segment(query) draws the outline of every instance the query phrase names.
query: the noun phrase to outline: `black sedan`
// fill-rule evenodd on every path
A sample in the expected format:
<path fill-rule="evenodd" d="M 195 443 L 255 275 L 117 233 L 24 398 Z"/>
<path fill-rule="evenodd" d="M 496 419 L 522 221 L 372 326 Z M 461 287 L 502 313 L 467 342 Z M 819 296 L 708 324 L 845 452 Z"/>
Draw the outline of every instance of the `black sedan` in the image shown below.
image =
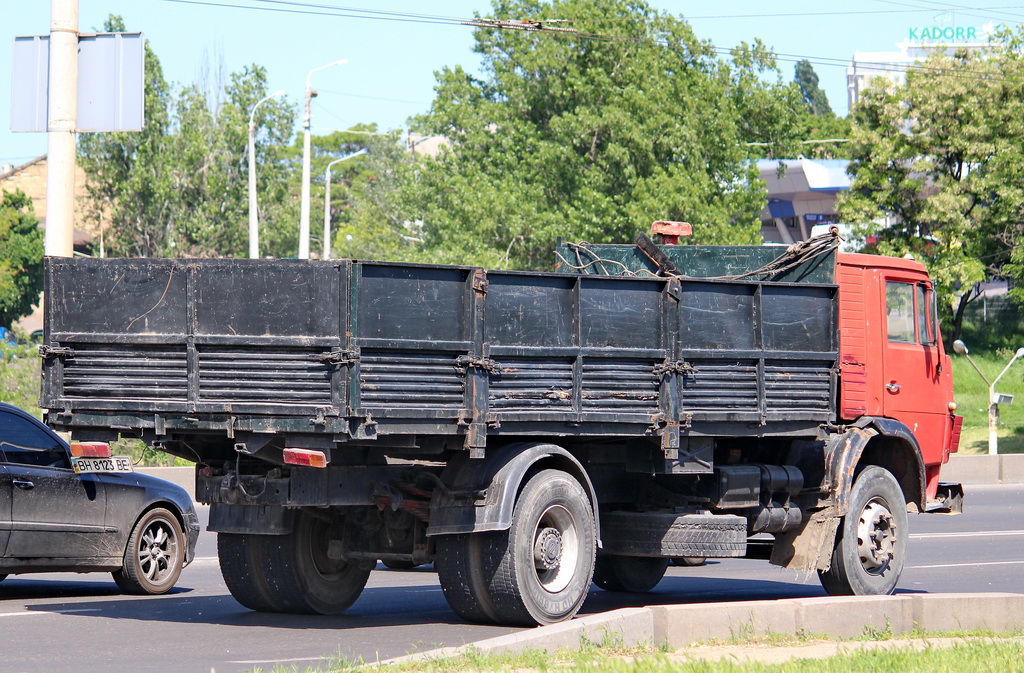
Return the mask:
<path fill-rule="evenodd" d="M 162 594 L 173 588 L 183 567 L 193 559 L 200 527 L 192 500 L 184 489 L 167 481 L 133 472 L 129 459 L 110 457 L 107 444 L 69 444 L 33 416 L 8 404 L 0 403 L 0 581 L 12 574 L 50 572 L 111 572 L 118 587 L 129 594 Z"/>

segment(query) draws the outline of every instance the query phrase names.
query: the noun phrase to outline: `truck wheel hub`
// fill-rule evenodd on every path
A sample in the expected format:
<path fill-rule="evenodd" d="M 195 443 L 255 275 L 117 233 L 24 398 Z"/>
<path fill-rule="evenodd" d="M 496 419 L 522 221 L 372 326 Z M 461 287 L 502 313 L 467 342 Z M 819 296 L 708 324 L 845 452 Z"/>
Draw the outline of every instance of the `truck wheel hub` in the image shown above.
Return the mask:
<path fill-rule="evenodd" d="M 534 554 L 534 559 L 536 568 L 543 571 L 555 569 L 559 564 L 562 552 L 562 536 L 555 528 L 544 528 L 539 531 L 535 541 Z"/>
<path fill-rule="evenodd" d="M 897 539 L 897 533 L 891 512 L 882 504 L 878 502 L 871 502 L 864 509 L 858 522 L 857 537 L 858 555 L 863 566 L 866 571 L 873 574 L 881 574 L 888 568 L 894 556 L 894 550 Z"/>

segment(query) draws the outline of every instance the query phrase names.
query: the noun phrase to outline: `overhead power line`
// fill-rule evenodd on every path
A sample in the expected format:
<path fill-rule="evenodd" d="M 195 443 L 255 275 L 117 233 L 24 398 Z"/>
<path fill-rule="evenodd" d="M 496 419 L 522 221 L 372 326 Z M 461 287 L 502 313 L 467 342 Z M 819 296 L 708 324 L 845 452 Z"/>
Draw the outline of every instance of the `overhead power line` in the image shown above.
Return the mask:
<path fill-rule="evenodd" d="M 378 10 L 365 10 L 340 8 L 335 6 L 301 2 L 286 2 L 282 0 L 250 0 L 254 2 L 266 2 L 285 6 L 276 7 L 226 2 L 216 2 L 209 0 L 159 0 L 171 3 L 268 12 L 291 14 L 340 17 L 442 25 L 459 25 L 462 20 L 456 20 L 445 17 L 431 17 L 427 15 L 421 15 L 401 13 L 384 13 Z"/>
<path fill-rule="evenodd" d="M 976 18 L 1002 20 L 1002 17 L 989 14 L 978 14 L 975 12 L 1004 9 L 1019 9 L 1019 6 L 1015 6 L 982 8 L 972 7 L 933 0 L 913 0 L 916 4 L 909 4 L 895 0 L 875 0 L 875 2 L 890 5 L 917 8 L 924 6 L 925 11 L 938 12 L 951 12 L 955 11 L 959 14 Z M 1005 14 L 1005 12 L 998 12 L 995 14 Z"/>
<path fill-rule="evenodd" d="M 661 39 L 605 35 L 569 27 L 561 24 L 604 21 L 591 19 L 568 20 L 564 19 L 501 20 L 492 18 L 464 18 L 440 15 L 361 8 L 295 0 L 248 0 L 249 4 L 242 4 L 245 0 L 219 2 L 211 0 L 160 0 L 173 3 L 257 11 L 418 23 L 441 25 L 470 25 L 501 30 L 508 29 L 605 42 L 625 42 L 657 45 L 668 48 L 677 48 Z M 955 77 L 971 78 L 982 76 L 997 79 L 993 73 L 980 70 L 938 68 L 921 64 L 864 64 L 877 72 L 904 72 L 910 69 Z M 772 52 L 775 61 L 792 63 L 807 61 L 814 65 L 825 67 L 848 67 L 853 60 L 828 57 Z M 947 3 L 936 3 L 947 9 L 908 4 L 894 0 L 877 0 L 875 1 L 911 8 L 903 11 L 946 11 L 950 8 L 959 9 L 973 9 Z M 731 56 L 731 49 L 711 45 L 710 49 L 718 56 Z M 787 13 L 757 15 L 758 17 L 779 16 L 786 17 Z M 999 8 L 1004 9 L 1024 8 L 1024 4 Z M 719 18 L 715 17 L 688 17 L 693 18 Z M 839 16 L 848 12 L 835 12 Z"/>

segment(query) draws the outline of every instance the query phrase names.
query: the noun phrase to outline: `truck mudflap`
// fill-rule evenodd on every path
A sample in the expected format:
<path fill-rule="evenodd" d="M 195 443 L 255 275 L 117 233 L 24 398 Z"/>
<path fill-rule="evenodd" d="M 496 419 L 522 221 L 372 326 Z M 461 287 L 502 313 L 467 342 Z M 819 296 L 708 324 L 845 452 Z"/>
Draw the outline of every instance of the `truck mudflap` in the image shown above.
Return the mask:
<path fill-rule="evenodd" d="M 928 501 L 925 511 L 928 513 L 949 514 L 961 514 L 963 511 L 964 492 L 962 484 L 950 482 L 939 482 L 938 489 L 935 498 Z"/>

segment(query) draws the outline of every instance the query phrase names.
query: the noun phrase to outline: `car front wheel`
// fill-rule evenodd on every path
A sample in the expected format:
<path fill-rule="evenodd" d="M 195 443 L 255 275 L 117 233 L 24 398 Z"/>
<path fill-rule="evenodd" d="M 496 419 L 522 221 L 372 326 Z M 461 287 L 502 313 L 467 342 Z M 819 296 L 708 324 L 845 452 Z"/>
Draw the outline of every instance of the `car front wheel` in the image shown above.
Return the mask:
<path fill-rule="evenodd" d="M 168 509 L 156 508 L 145 513 L 135 526 L 129 538 L 124 556 L 122 568 L 112 573 L 115 582 L 126 593 L 140 595 L 154 595 L 166 593 L 175 585 L 183 566 L 185 553 L 184 535 L 177 519 Z"/>

